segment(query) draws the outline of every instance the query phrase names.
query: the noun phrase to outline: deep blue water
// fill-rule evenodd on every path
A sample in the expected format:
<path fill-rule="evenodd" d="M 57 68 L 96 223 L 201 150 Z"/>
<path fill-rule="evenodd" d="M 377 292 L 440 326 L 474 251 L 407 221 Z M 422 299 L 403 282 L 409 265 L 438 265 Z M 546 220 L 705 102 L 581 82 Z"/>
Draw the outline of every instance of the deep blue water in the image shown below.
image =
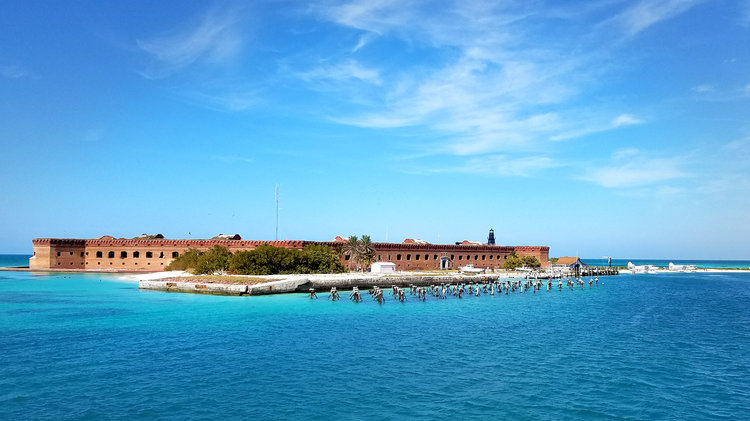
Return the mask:
<path fill-rule="evenodd" d="M 0 267 L 9 267 L 28 266 L 31 255 L 15 254 L 0 254 Z"/>
<path fill-rule="evenodd" d="M 624 275 L 602 279 L 600 286 L 584 289 L 439 300 L 376 303 L 330 302 L 323 296 L 314 302 L 301 295 L 254 297 L 225 297 L 143 291 L 113 275 L 0 272 L 0 419 L 324 419 L 583 419 L 750 419 L 750 274 L 688 274 Z"/>

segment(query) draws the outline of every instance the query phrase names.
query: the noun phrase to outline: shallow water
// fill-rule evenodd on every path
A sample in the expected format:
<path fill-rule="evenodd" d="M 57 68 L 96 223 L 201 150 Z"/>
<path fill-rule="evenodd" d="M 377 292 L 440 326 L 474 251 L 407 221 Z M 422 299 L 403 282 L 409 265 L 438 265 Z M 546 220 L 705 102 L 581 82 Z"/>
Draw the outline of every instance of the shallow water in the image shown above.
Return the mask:
<path fill-rule="evenodd" d="M 364 302 L 309 300 L 303 295 L 227 297 L 140 291 L 135 284 L 118 280 L 116 275 L 0 273 L 0 419 L 184 419 L 189 418 L 262 419 L 400 419 L 417 417 L 435 419 L 685 419 L 749 419 L 750 411 L 750 274 L 690 274 L 626 275 L 602 279 L 603 285 L 591 288 L 558 291 L 439 300 L 373 303 L 366 294 Z"/>

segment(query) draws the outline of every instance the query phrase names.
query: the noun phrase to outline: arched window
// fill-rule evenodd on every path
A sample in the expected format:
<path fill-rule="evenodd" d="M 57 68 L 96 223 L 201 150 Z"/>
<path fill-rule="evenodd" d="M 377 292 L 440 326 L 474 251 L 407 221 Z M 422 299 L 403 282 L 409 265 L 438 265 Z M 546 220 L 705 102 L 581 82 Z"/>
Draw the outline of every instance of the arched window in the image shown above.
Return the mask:
<path fill-rule="evenodd" d="M 139 258 L 139 251 L 134 251 L 132 254 L 133 258 Z"/>
<path fill-rule="evenodd" d="M 485 260 L 486 256 L 487 255 L 482 255 L 482 260 Z"/>
<path fill-rule="evenodd" d="M 102 258 L 103 256 L 103 255 L 102 251 L 97 251 L 96 253 L 96 257 L 98 258 Z"/>
<path fill-rule="evenodd" d="M 109 251 L 108 254 L 108 258 L 114 258 L 115 256 L 115 252 L 113 251 Z"/>
<path fill-rule="evenodd" d="M 179 255 L 180 254 L 176 251 L 175 251 L 173 252 L 172 253 L 172 258 L 177 258 Z"/>
<path fill-rule="evenodd" d="M 151 258 L 153 257 L 153 253 L 151 251 L 147 251 L 149 252 L 146 252 L 146 258 Z"/>
<path fill-rule="evenodd" d="M 159 258 L 164 258 L 164 252 L 162 252 L 164 251 L 160 252 L 160 254 Z"/>
<path fill-rule="evenodd" d="M 402 256 L 400 255 L 402 254 L 397 254 L 396 258 L 397 256 L 396 260 L 399 260 L 400 261 Z"/>
<path fill-rule="evenodd" d="M 127 258 L 127 251 L 121 251 L 120 256 L 120 258 Z"/>
<path fill-rule="evenodd" d="M 420 255 L 418 254 L 415 255 L 415 260 L 419 260 L 420 259 Z"/>
<path fill-rule="evenodd" d="M 407 261 L 410 260 L 411 256 L 412 255 L 408 254 L 407 253 L 406 258 Z"/>

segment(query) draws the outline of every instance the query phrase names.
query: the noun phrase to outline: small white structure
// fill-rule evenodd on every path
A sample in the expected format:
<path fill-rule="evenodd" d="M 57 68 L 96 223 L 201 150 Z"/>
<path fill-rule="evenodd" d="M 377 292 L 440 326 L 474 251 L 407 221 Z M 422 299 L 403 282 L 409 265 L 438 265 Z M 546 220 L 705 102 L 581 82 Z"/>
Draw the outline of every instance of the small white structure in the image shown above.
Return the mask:
<path fill-rule="evenodd" d="M 671 271 L 682 271 L 680 272 L 694 271 L 697 269 L 697 265 L 676 265 L 672 262 L 670 262 L 668 267 L 670 272 Z"/>
<path fill-rule="evenodd" d="M 371 273 L 396 273 L 396 264 L 389 262 L 376 262 L 371 265 Z"/>
<path fill-rule="evenodd" d="M 486 271 L 485 269 L 479 268 L 475 268 L 472 263 L 467 265 L 459 268 L 460 273 L 465 273 L 474 274 L 485 273 Z"/>

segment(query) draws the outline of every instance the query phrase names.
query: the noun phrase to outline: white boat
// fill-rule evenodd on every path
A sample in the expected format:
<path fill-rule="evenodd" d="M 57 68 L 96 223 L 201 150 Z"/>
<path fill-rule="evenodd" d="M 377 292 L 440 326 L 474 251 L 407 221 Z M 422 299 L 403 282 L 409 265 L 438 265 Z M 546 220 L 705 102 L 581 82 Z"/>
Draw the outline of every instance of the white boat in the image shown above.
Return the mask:
<path fill-rule="evenodd" d="M 485 273 L 486 269 L 476 268 L 475 268 L 472 263 L 467 265 L 459 268 L 460 273 L 470 273 L 472 274 Z"/>
<path fill-rule="evenodd" d="M 672 271 L 687 272 L 694 271 L 697 269 L 697 265 L 676 265 L 670 261 L 669 266 L 669 270 Z"/>
<path fill-rule="evenodd" d="M 641 273 L 650 273 L 648 274 L 658 273 L 660 267 L 653 265 L 635 265 L 631 262 L 628 262 L 627 268 L 634 274 Z"/>

